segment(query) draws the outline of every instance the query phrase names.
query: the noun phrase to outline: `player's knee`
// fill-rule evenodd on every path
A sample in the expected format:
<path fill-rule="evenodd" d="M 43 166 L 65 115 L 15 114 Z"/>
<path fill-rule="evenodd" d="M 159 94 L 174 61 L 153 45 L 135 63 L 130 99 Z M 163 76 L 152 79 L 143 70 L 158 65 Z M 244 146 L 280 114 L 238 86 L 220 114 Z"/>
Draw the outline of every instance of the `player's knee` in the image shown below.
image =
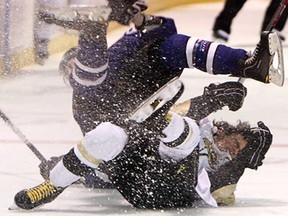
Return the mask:
<path fill-rule="evenodd" d="M 75 148 L 75 153 L 79 156 L 90 165 L 92 164 L 97 165 L 97 161 L 108 161 L 113 159 L 121 153 L 126 144 L 128 140 L 128 136 L 122 128 L 113 124 L 109 122 L 104 122 L 99 125 L 93 130 L 87 133 L 84 138 L 82 142 Z"/>

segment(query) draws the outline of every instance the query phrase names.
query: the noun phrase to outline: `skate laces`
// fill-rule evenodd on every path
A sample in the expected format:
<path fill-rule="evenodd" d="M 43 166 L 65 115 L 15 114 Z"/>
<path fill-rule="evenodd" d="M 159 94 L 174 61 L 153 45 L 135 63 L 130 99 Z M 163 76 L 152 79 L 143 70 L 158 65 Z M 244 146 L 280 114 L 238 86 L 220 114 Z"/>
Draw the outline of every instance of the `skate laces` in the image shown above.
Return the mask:
<path fill-rule="evenodd" d="M 36 202 L 42 199 L 44 199 L 50 196 L 55 192 L 58 190 L 56 186 L 52 185 L 50 181 L 48 180 L 43 183 L 33 188 L 27 190 L 26 192 L 32 203 Z"/>
<path fill-rule="evenodd" d="M 249 58 L 245 61 L 245 65 L 248 65 L 253 64 L 254 61 L 256 61 L 259 53 L 260 45 L 261 47 L 260 43 L 258 43 L 255 50 L 254 51 L 252 55 L 250 54 L 252 53 L 248 53 Z"/>

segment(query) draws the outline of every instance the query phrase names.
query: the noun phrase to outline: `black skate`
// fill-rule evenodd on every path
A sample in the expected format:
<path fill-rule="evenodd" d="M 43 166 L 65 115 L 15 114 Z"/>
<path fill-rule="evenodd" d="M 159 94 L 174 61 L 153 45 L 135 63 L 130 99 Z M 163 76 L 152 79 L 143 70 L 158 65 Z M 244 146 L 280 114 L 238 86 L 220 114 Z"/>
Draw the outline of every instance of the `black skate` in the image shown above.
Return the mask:
<path fill-rule="evenodd" d="M 32 188 L 23 190 L 17 193 L 14 198 L 14 201 L 17 206 L 18 207 L 22 209 L 29 210 L 30 210 L 39 206 L 53 201 L 59 194 L 63 192 L 65 188 L 57 187 L 51 184 L 52 183 L 48 180 L 43 183 L 39 185 Z"/>
<path fill-rule="evenodd" d="M 69 29 L 80 30 L 84 29 L 88 26 L 92 26 L 101 23 L 107 22 L 111 9 L 108 7 L 88 7 L 84 5 L 69 5 L 60 9 L 55 9 L 55 8 L 47 10 L 39 10 L 38 15 L 39 19 L 49 24 L 55 24 Z"/>
<path fill-rule="evenodd" d="M 284 82 L 284 72 L 283 53 L 282 48 L 281 41 L 276 33 L 272 33 L 267 31 L 261 33 L 261 39 L 253 53 L 252 56 L 245 60 L 243 64 L 243 68 L 241 76 L 245 78 L 251 78 L 259 81 L 265 83 L 269 83 L 271 82 L 279 86 L 283 86 Z M 274 60 L 278 57 L 278 62 Z M 275 57 L 275 52 L 277 54 Z"/>
<path fill-rule="evenodd" d="M 225 31 L 220 29 L 219 30 L 215 30 L 213 33 L 213 41 L 221 43 L 225 43 L 228 42 L 229 38 L 229 34 Z"/>

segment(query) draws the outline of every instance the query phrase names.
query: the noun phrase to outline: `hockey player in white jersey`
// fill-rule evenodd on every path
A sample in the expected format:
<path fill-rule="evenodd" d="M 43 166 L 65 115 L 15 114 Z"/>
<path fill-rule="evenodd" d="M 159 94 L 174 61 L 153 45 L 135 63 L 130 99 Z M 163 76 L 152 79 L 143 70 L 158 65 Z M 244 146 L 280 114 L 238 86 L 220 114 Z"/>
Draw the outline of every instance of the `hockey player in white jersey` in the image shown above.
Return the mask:
<path fill-rule="evenodd" d="M 200 120 L 200 128 L 194 120 L 169 111 L 171 107 L 183 92 L 183 86 L 179 80 L 173 80 L 171 84 L 181 87 L 171 95 L 175 95 L 159 107 L 161 97 L 155 97 L 155 103 L 151 104 L 151 111 L 147 112 L 146 106 L 140 107 L 137 111 L 143 110 L 141 118 L 131 117 L 136 120 L 118 119 L 117 123 L 104 122 L 100 124 L 93 130 L 86 134 L 83 140 L 67 153 L 64 157 L 51 171 L 49 179 L 37 186 L 17 193 L 15 197 L 15 202 L 18 207 L 25 209 L 31 209 L 52 201 L 69 186 L 102 164 L 106 167 L 105 172 L 117 190 L 135 207 L 140 208 L 157 209 L 179 207 L 193 207 L 199 204 L 208 205 L 216 207 L 217 203 L 211 194 L 215 193 L 218 199 L 217 190 L 225 187 L 234 186 L 238 181 L 246 168 L 256 169 L 261 166 L 272 141 L 272 135 L 267 127 L 262 122 L 258 122 L 258 126 L 252 128 L 248 125 L 243 124 L 236 128 L 223 123 L 215 123 L 215 128 L 211 128 L 211 124 L 204 120 Z M 202 96 L 202 101 L 208 101 L 215 91 L 223 91 L 223 87 L 213 85 L 206 88 Z M 162 95 L 164 88 L 157 92 L 158 96 Z M 231 148 L 232 143 L 235 147 Z"/>

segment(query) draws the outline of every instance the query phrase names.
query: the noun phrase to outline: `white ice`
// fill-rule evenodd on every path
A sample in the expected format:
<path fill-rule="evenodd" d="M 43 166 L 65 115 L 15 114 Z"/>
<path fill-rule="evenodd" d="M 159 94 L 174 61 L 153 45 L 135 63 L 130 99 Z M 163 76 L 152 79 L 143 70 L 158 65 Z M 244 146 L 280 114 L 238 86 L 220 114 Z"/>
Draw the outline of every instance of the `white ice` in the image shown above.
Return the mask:
<path fill-rule="evenodd" d="M 254 124 L 260 120 L 266 123 L 274 134 L 274 140 L 273 145 L 268 153 L 263 165 L 257 171 L 247 170 L 239 182 L 236 193 L 236 202 L 234 206 L 214 208 L 180 209 L 160 211 L 140 210 L 133 208 L 115 190 L 89 190 L 79 185 L 70 187 L 53 202 L 32 211 L 9 211 L 8 207 L 12 204 L 14 195 L 20 190 L 33 186 L 42 182 L 38 167 L 39 161 L 27 147 L 4 122 L 0 119 L 0 139 L 1 147 L 0 156 L 1 160 L 0 169 L 1 178 L 0 183 L 0 215 L 35 215 L 39 216 L 58 215 L 172 215 L 196 215 L 201 216 L 224 215 L 255 215 L 259 216 L 282 215 L 288 215 L 288 200 L 287 195 L 288 189 L 288 125 L 288 116 L 286 111 L 288 102 L 288 83 L 281 88 L 272 84 L 264 84 L 251 80 L 243 82 L 248 89 L 248 94 L 242 109 L 236 113 L 230 112 L 226 109 L 210 117 L 225 120 L 235 123 L 239 119 L 248 121 Z M 62 54 L 58 54 L 50 57 L 45 66 L 39 66 L 35 65 L 25 68 L 25 75 L 20 76 L 0 81 L 0 108 L 22 132 L 47 158 L 51 156 L 66 153 L 81 137 L 80 130 L 73 119 L 71 109 L 71 88 L 64 83 L 57 69 Z M 174 17 L 180 33 L 186 34 L 206 39 L 211 39 L 211 30 L 215 17 L 222 7 L 222 2 L 217 3 L 209 3 L 193 4 L 169 9 L 158 14 Z M 259 32 L 263 17 L 268 1 L 264 0 L 248 1 L 233 23 L 231 39 L 229 45 L 237 47 L 242 47 L 248 50 L 253 50 L 259 39 Z M 195 69 L 185 71 L 182 77 L 186 87 L 186 91 L 182 99 L 202 94 L 203 87 L 213 82 L 220 82 L 238 79 L 230 77 L 206 75 Z M 125 29 L 121 29 L 109 34 L 109 43 L 120 37 Z M 288 68 L 287 59 L 288 53 L 287 42 L 284 42 L 285 67 Z M 287 35 L 287 28 L 283 31 Z"/>

